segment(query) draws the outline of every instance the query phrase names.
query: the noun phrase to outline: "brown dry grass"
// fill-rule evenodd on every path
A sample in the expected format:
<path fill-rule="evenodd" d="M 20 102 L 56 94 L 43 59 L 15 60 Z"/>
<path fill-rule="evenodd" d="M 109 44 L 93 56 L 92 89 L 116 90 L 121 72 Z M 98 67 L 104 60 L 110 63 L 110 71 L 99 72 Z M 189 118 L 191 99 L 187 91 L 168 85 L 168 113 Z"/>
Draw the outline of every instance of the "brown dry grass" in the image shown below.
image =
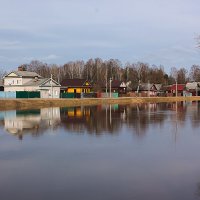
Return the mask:
<path fill-rule="evenodd" d="M 30 109 L 48 107 L 67 107 L 71 106 L 88 105 L 109 104 L 126 104 L 141 103 L 145 103 L 152 102 L 150 103 L 162 102 L 166 102 L 187 101 L 196 101 L 200 100 L 200 96 L 195 97 L 145 97 L 131 97 L 111 98 L 103 98 L 73 99 L 0 99 L 0 110 L 22 109 Z"/>

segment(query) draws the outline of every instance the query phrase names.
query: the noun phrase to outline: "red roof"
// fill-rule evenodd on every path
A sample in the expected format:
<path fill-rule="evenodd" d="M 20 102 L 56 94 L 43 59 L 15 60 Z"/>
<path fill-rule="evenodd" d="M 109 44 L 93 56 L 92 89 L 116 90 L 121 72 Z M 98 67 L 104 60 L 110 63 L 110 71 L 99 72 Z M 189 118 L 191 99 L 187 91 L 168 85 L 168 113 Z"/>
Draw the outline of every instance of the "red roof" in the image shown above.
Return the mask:
<path fill-rule="evenodd" d="M 183 91 L 185 88 L 185 84 L 177 84 L 177 90 L 179 91 Z M 170 89 L 171 90 L 176 90 L 176 84 L 173 84 Z"/>

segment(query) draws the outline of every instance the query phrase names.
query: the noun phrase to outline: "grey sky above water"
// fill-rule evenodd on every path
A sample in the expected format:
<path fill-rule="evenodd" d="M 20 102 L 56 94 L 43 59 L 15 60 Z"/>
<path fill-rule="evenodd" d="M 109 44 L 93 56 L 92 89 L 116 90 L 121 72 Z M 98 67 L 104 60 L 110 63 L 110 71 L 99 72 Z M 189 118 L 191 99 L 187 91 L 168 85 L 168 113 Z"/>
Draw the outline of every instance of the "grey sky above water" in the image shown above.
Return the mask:
<path fill-rule="evenodd" d="M 63 64 L 69 61 L 76 60 L 85 60 L 92 58 L 100 57 L 104 60 L 112 58 L 119 59 L 123 63 L 140 61 L 158 65 L 164 65 L 167 72 L 172 67 L 185 67 L 189 69 L 193 64 L 200 64 L 200 49 L 197 48 L 195 37 L 200 33 L 200 0 L 167 0 L 169 1 L 158 0 L 74 0 L 0 0 L 0 68 L 8 70 L 16 69 L 18 65 L 29 62 L 36 59 L 49 63 Z"/>

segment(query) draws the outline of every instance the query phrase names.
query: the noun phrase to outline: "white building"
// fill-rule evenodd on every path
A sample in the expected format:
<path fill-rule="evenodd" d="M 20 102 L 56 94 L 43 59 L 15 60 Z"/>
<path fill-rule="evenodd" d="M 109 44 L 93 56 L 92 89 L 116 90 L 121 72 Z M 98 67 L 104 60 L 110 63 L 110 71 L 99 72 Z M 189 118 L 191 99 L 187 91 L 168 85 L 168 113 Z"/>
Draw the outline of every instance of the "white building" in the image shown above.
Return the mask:
<path fill-rule="evenodd" d="M 43 98 L 59 98 L 60 96 L 60 89 L 61 85 L 51 78 L 42 78 L 41 76 L 34 72 L 22 71 L 13 71 L 5 76 L 4 79 L 4 90 L 5 92 L 12 91 L 40 91 L 40 97 Z"/>

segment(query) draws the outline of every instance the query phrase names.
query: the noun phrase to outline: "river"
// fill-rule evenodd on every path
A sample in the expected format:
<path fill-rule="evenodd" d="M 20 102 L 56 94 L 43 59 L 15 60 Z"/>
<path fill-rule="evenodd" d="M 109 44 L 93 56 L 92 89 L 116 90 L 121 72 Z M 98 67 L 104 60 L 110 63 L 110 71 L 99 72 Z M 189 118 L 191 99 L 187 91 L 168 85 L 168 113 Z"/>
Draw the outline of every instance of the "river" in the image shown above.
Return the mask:
<path fill-rule="evenodd" d="M 179 102 L 177 103 L 143 104 L 133 105 L 107 105 L 71 107 L 65 108 L 46 108 L 34 110 L 13 110 L 0 112 L 0 199 L 5 200 L 46 200 L 67 200 L 144 200 L 148 199 L 171 200 L 187 200 L 200 199 L 200 102 Z"/>

